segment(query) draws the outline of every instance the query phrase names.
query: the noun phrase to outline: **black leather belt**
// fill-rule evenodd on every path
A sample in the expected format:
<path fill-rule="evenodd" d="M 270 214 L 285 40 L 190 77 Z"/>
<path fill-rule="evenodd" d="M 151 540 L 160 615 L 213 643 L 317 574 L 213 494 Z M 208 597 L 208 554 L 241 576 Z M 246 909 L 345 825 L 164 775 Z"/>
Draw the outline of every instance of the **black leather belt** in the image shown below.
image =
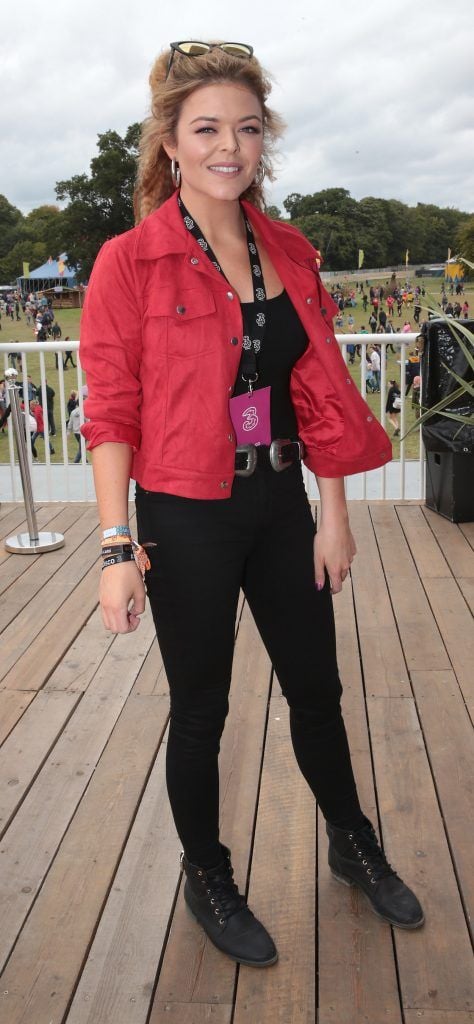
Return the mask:
<path fill-rule="evenodd" d="M 271 468 L 277 472 L 284 470 L 293 463 L 301 461 L 304 457 L 305 452 L 303 442 L 299 440 L 285 439 L 278 438 L 271 442 L 271 446 L 259 445 L 241 445 L 237 447 L 235 457 L 235 475 L 250 476 L 255 470 L 257 465 L 263 468 Z"/>

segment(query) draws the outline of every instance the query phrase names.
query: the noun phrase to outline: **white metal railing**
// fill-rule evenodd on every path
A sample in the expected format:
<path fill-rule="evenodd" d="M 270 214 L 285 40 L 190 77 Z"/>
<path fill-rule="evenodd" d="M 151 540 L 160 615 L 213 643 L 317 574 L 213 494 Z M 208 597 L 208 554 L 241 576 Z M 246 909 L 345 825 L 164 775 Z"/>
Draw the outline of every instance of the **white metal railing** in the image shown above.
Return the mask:
<path fill-rule="evenodd" d="M 45 463 L 33 464 L 31 445 L 27 445 L 35 501 L 95 501 L 91 466 L 86 461 L 85 441 L 81 438 L 81 462 L 74 465 L 69 461 L 66 425 L 67 419 L 65 377 L 62 354 L 70 350 L 77 356 L 75 389 L 78 393 L 82 421 L 84 380 L 78 353 L 79 341 L 69 340 L 58 342 L 0 343 L 0 359 L 5 369 L 13 364 L 10 354 L 21 357 L 21 365 L 18 369 L 24 395 L 28 393 L 28 360 L 31 353 L 39 354 L 40 380 L 33 383 L 40 385 L 45 429 Z M 345 480 L 348 499 L 378 499 L 423 498 L 425 491 L 425 474 L 424 453 L 420 431 L 418 460 L 406 460 L 404 434 L 406 427 L 406 402 L 405 398 L 407 349 L 419 336 L 415 333 L 402 334 L 336 334 L 346 365 L 348 361 L 347 344 L 361 346 L 361 368 L 360 393 L 366 398 L 366 364 L 367 348 L 375 343 L 381 347 L 380 422 L 386 426 L 385 414 L 387 371 L 386 349 L 389 344 L 400 350 L 400 388 L 402 403 L 400 413 L 400 458 L 379 469 L 349 477 Z M 53 463 L 49 451 L 48 439 L 49 427 L 46 394 L 46 356 L 56 357 L 59 352 L 62 356 L 57 360 L 59 392 L 55 399 L 55 420 L 58 429 L 54 439 L 56 452 L 59 440 L 61 447 L 61 461 Z M 7 501 L 18 501 L 22 499 L 20 475 L 13 443 L 12 431 L 8 430 L 8 462 L 0 462 L 0 499 Z M 314 475 L 305 469 L 305 482 L 310 498 L 319 497 Z"/>

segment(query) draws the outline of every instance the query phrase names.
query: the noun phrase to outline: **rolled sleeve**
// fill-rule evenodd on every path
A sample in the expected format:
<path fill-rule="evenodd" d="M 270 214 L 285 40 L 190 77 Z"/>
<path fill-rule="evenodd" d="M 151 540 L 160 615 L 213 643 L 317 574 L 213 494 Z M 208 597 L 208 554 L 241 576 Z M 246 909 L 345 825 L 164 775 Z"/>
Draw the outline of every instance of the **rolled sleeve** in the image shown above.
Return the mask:
<path fill-rule="evenodd" d="M 88 395 L 84 403 L 84 412 L 87 420 L 81 428 L 89 450 L 105 442 L 128 443 L 135 451 L 139 450 L 141 438 L 141 399 L 140 364 L 142 340 L 141 335 L 141 318 L 129 241 L 126 235 L 107 241 L 101 249 L 96 260 L 87 290 L 81 324 L 80 351 L 81 364 L 86 374 Z"/>

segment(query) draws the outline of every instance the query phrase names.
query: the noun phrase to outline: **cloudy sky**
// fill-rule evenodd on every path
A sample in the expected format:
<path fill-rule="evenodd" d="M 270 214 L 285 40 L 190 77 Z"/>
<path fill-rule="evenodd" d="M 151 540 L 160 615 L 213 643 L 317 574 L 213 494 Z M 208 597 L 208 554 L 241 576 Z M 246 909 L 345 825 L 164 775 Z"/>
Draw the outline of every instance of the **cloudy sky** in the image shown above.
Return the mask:
<path fill-rule="evenodd" d="M 113 128 L 121 133 L 148 112 L 148 73 L 155 56 L 170 40 L 218 38 L 249 42 L 275 80 L 271 103 L 284 117 L 289 128 L 281 146 L 279 178 L 268 192 L 268 201 L 279 204 L 291 192 L 309 193 L 328 187 L 346 187 L 357 200 L 367 195 L 399 199 L 407 203 L 427 202 L 474 211 L 474 97 L 472 0 L 358 0 L 231 0 L 134 0 L 81 0 L 81 4 L 42 4 L 37 0 L 23 0 L 19 8 L 11 3 L 3 14 L 0 41 L 1 120 L 0 137 L 0 192 L 25 212 L 40 204 L 55 202 L 55 181 L 86 171 L 95 152 L 97 134 Z"/>

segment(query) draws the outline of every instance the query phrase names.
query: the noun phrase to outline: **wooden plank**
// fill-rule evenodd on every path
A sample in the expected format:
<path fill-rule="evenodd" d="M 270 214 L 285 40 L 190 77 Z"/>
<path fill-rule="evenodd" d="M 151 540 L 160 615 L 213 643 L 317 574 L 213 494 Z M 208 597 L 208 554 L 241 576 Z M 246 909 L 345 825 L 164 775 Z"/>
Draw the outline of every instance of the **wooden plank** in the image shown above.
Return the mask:
<path fill-rule="evenodd" d="M 474 549 L 474 523 L 470 522 L 468 523 L 462 523 L 458 524 L 459 529 L 472 548 Z"/>
<path fill-rule="evenodd" d="M 459 589 L 455 580 L 443 580 L 425 579 L 425 588 L 431 607 L 465 700 L 474 700 L 474 624 L 472 615 Z"/>
<path fill-rule="evenodd" d="M 150 999 L 180 876 L 179 850 L 180 843 L 176 833 L 167 794 L 165 774 L 166 743 L 162 743 L 123 854 L 67 1018 L 67 1024 L 139 1024 L 146 1021 Z M 161 702 L 160 722 L 166 720 L 167 702 L 165 697 L 154 697 L 155 701 Z M 131 700 L 144 701 L 143 712 L 147 711 L 151 698 L 131 697 Z"/>
<path fill-rule="evenodd" d="M 474 916 L 474 875 L 472 869 L 472 843 L 468 823 L 473 821 L 474 799 L 474 760 L 472 742 L 472 726 L 453 672 L 412 672 L 412 681 L 425 740 L 429 753 L 431 766 L 443 815 L 447 828 L 451 850 L 455 863 L 468 915 Z"/>
<path fill-rule="evenodd" d="M 38 693 L 34 701 L 25 712 L 18 724 L 0 749 L 0 835 L 4 832 L 11 818 L 21 802 L 25 794 L 75 708 L 80 698 L 73 694 L 50 694 Z"/>
<path fill-rule="evenodd" d="M 454 524 L 427 507 L 423 507 L 423 514 L 439 544 L 454 576 L 459 577 L 469 576 L 474 578 L 474 551 L 469 540 L 470 527 L 474 524 Z M 474 528 L 471 532 L 474 540 Z"/>
<path fill-rule="evenodd" d="M 459 587 L 471 612 L 474 616 L 474 578 L 458 578 L 457 581 Z"/>
<path fill-rule="evenodd" d="M 319 813 L 318 831 L 319 979 L 318 1024 L 371 1024 L 382 1020 L 390 1024 L 401 1024 L 402 1020 L 390 928 L 373 915 L 360 891 L 342 885 L 332 878 L 327 861 L 328 842 L 324 822 Z M 367 816 L 376 824 L 377 816 L 373 778 L 353 602 L 350 586 L 346 584 L 334 600 L 339 668 L 344 690 L 342 702 L 352 759 L 361 805 Z"/>
<path fill-rule="evenodd" d="M 230 709 L 221 744 L 220 766 L 221 822 L 221 839 L 231 850 L 237 884 L 244 890 L 247 876 L 258 788 L 264 730 L 270 683 L 270 664 L 247 606 L 245 605 L 236 642 L 230 700 Z M 236 965 L 210 943 L 187 909 L 180 892 L 175 911 L 151 1012 L 149 1024 L 165 1024 L 169 1021 L 170 1005 L 187 1003 L 193 1006 L 216 1004 L 230 1005 L 233 1001 Z M 260 908 L 256 905 L 253 910 L 258 915 Z"/>
<path fill-rule="evenodd" d="M 474 976 L 469 936 L 423 741 L 413 700 L 401 699 L 368 698 L 368 708 L 385 850 L 398 873 L 416 892 L 424 908 L 426 921 L 425 926 L 413 932 L 394 929 L 402 1005 L 412 1009 L 442 1009 L 447 1006 L 454 1010 L 471 1009 L 474 992 Z"/>
<path fill-rule="evenodd" d="M 474 1018 L 474 1012 L 466 1011 L 453 1011 L 446 1009 L 437 1011 L 427 1010 L 413 1010 L 407 1009 L 405 1012 L 405 1024 L 473 1024 Z"/>
<path fill-rule="evenodd" d="M 155 637 L 146 657 L 144 660 L 133 689 L 133 693 L 137 695 L 157 695 L 169 697 L 169 688 L 157 639 Z M 144 615 L 152 614 L 147 611 Z"/>
<path fill-rule="evenodd" d="M 359 639 L 363 660 L 366 691 L 373 696 L 411 696 L 409 678 L 392 608 L 389 592 L 379 553 L 367 504 L 363 502 L 350 502 L 350 518 L 357 548 L 357 555 L 351 567 L 351 574 L 354 584 L 354 597 L 356 608 Z M 344 627 L 342 622 L 338 629 L 338 644 L 340 648 L 344 647 L 339 631 Z M 339 600 L 338 595 L 335 600 L 336 608 Z"/>
<path fill-rule="evenodd" d="M 234 1020 L 234 1024 L 275 1024 L 288 1021 L 292 1024 L 308 1024 L 315 1017 L 315 925 L 316 807 L 314 797 L 299 770 L 293 753 L 289 727 L 288 705 L 285 699 L 279 696 L 271 698 L 249 890 L 249 906 L 256 906 L 279 951 L 279 964 L 258 972 L 243 968 L 239 972 Z"/>
<path fill-rule="evenodd" d="M 411 555 L 393 506 L 370 505 L 374 529 L 378 544 L 407 664 L 408 670 L 442 670 L 451 668 L 450 662 Z"/>
<path fill-rule="evenodd" d="M 99 564 L 94 564 L 81 581 L 76 585 L 71 594 L 62 601 L 58 598 L 58 606 L 54 612 L 50 607 L 47 613 L 52 615 L 35 637 L 31 637 L 29 644 L 24 633 L 22 645 L 23 653 L 15 658 L 13 645 L 10 649 L 10 659 L 13 663 L 3 679 L 0 688 L 27 689 L 40 689 L 62 658 L 65 650 L 79 634 L 85 623 L 96 607 L 98 599 L 98 585 L 100 569 Z M 15 639 L 11 637 L 12 645 Z"/>
<path fill-rule="evenodd" d="M 7 612 L 10 608 L 10 601 L 15 601 L 14 591 L 8 589 L 35 565 L 42 562 L 47 554 L 49 559 L 50 553 L 28 555 L 11 555 L 3 560 L 1 564 L 0 591 L 3 595 L 1 610 L 3 610 L 3 601 L 8 602 Z M 64 509 L 60 508 L 53 512 L 50 508 L 42 510 L 44 522 L 41 521 L 41 516 L 37 517 L 39 529 L 62 533 L 65 537 L 66 543 L 65 548 L 57 549 L 67 553 L 66 558 L 70 553 L 70 540 L 68 533 L 71 527 L 84 513 L 74 505 L 69 505 Z M 27 596 L 25 592 L 23 604 L 27 602 Z M 9 620 L 2 619 L 2 627 Z M 24 579 L 22 579 L 21 586 L 23 590 Z M 48 573 L 46 579 L 50 577 Z"/>
<path fill-rule="evenodd" d="M 0 691 L 0 745 L 4 742 L 6 738 L 24 713 L 35 696 L 35 692 L 15 691 L 5 691 Z"/>
<path fill-rule="evenodd" d="M 117 636 L 114 646 L 116 651 L 109 653 L 88 691 L 84 696 L 27 795 L 1 843 L 2 874 L 0 880 L 0 900 L 2 904 L 2 928 L 0 934 L 0 964 L 8 956 L 44 878 L 50 867 L 66 831 L 119 717 L 135 680 L 147 640 L 150 646 L 152 639 L 152 629 L 147 636 L 144 628 L 138 644 L 137 634 Z"/>
<path fill-rule="evenodd" d="M 17 615 L 13 623 L 5 629 L 2 638 L 2 661 L 0 665 L 0 679 L 4 679 L 8 672 L 18 659 L 34 642 L 54 614 L 64 607 L 64 603 L 68 597 L 78 586 L 92 565 L 97 562 L 97 542 L 95 537 L 91 535 L 96 521 L 96 510 L 92 509 L 81 518 L 82 528 L 89 536 L 72 554 L 59 573 L 42 586 L 41 601 L 31 602 Z M 57 553 L 52 552 L 41 556 L 47 560 Z"/>
<path fill-rule="evenodd" d="M 214 1004 L 169 1002 L 171 1003 L 155 1004 L 157 1012 L 168 1022 L 176 1022 L 176 1024 L 231 1024 L 233 1008 L 233 1004 Z"/>
<path fill-rule="evenodd" d="M 61 571 L 58 579 L 52 580 L 42 591 L 43 603 L 47 592 L 48 598 L 46 605 L 41 605 L 39 615 L 45 624 L 41 630 L 29 623 L 30 630 L 35 627 L 38 631 L 33 643 L 28 631 L 28 618 L 22 622 L 23 629 L 22 644 L 23 653 L 16 651 L 13 624 L 6 632 L 10 639 L 10 660 L 13 664 L 1 683 L 0 688 L 29 689 L 39 689 L 63 657 L 64 651 L 78 635 L 82 627 L 97 606 L 100 566 L 97 557 L 97 543 L 92 534 L 78 549 Z M 19 620 L 31 613 L 29 609 L 25 609 Z M 94 523 L 94 508 L 85 513 L 91 516 Z M 88 564 L 93 566 L 87 572 Z M 133 526 L 133 515 L 130 520 Z"/>
<path fill-rule="evenodd" d="M 396 507 L 397 514 L 410 549 L 410 552 L 419 574 L 422 578 L 451 577 L 451 569 L 427 520 L 423 513 L 421 506 L 402 506 Z"/>
<path fill-rule="evenodd" d="M 159 741 L 163 716 L 163 701 L 154 697 L 128 700 L 83 799 L 65 836 L 25 925 L 16 943 L 2 978 L 3 1006 L 9 1024 L 62 1024 L 71 997 L 119 860 Z"/>
<path fill-rule="evenodd" d="M 19 620 L 20 614 L 41 590 L 41 604 L 36 603 L 31 606 L 29 620 L 37 618 L 39 610 L 48 599 L 46 584 L 51 583 L 50 589 L 56 588 L 62 577 L 61 569 L 66 568 L 65 576 L 71 571 L 72 579 L 77 579 L 77 573 L 74 577 L 75 563 L 80 564 L 80 558 L 77 550 L 93 529 L 95 524 L 95 517 L 84 515 L 79 519 L 75 518 L 66 533 L 66 544 L 61 548 L 43 554 L 30 563 L 27 556 L 16 556 L 15 565 L 20 559 L 27 563 L 28 571 L 12 582 L 4 596 L 0 608 L 0 631 L 4 630 L 15 619 L 15 627 Z M 6 642 L 8 648 L 8 635 L 4 634 L 2 645 Z M 72 516 L 64 514 L 65 524 Z M 59 522 L 57 532 L 61 532 Z M 82 558 L 87 557 L 84 551 Z"/>
<path fill-rule="evenodd" d="M 66 649 L 63 656 L 47 680 L 43 688 L 46 692 L 57 691 L 83 692 L 87 689 L 107 654 L 116 636 L 105 630 L 102 620 L 100 609 L 97 609 L 85 623 L 73 642 L 68 646 L 66 634 L 62 633 L 63 645 Z M 92 600 L 96 599 L 96 575 L 91 577 L 91 586 Z"/>
<path fill-rule="evenodd" d="M 24 532 L 27 528 L 25 508 L 23 503 L 19 504 L 14 503 L 9 505 L 5 505 L 5 513 L 2 517 L 0 524 L 0 542 L 2 542 L 9 536 L 18 532 Z M 47 522 L 47 518 L 49 510 L 35 504 L 38 521 Z M 11 554 L 4 549 L 3 544 L 0 544 L 0 560 L 11 558 Z M 63 507 L 58 505 L 58 510 Z"/>

